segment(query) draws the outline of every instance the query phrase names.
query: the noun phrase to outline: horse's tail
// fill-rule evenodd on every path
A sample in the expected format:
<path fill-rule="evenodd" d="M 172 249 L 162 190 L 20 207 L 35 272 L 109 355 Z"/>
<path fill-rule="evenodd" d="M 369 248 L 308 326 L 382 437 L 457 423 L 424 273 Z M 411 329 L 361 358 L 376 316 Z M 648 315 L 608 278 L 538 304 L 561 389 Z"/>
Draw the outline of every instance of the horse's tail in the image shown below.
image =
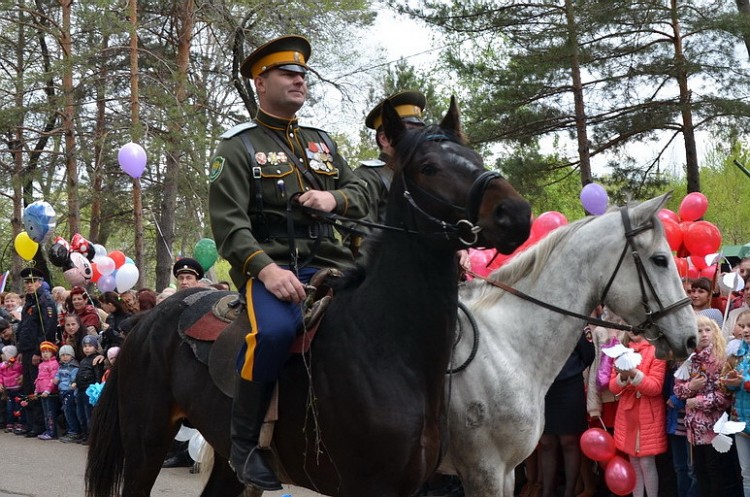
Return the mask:
<path fill-rule="evenodd" d="M 114 367 L 111 372 L 94 410 L 90 430 L 90 443 L 88 452 L 85 476 L 86 497 L 107 497 L 120 494 L 120 489 L 123 479 L 124 451 L 120 431 L 120 426 L 118 402 L 118 368 Z"/>

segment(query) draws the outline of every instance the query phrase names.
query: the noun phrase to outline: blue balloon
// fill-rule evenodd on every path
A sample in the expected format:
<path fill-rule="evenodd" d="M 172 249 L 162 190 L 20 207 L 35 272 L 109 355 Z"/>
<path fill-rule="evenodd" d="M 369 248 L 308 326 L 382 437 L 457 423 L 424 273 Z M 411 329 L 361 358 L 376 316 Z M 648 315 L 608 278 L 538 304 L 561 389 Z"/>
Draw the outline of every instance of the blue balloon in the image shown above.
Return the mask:
<path fill-rule="evenodd" d="M 125 264 L 135 264 L 133 259 L 130 259 L 132 258 L 126 256 L 125 259 Z"/>
<path fill-rule="evenodd" d="M 24 226 L 29 237 L 34 241 L 38 243 L 42 243 L 48 239 L 52 233 L 56 225 L 55 212 L 51 205 L 44 201 L 35 201 L 26 207 L 23 212 L 22 219 Z"/>

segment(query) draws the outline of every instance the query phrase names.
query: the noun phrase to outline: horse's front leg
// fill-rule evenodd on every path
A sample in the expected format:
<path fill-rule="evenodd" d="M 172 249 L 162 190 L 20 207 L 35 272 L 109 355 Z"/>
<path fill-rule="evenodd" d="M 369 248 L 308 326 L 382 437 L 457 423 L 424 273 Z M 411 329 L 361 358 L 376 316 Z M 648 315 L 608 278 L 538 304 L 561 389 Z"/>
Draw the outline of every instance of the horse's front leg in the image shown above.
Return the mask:
<path fill-rule="evenodd" d="M 137 434 L 129 433 L 123 433 L 125 451 L 123 470 L 123 486 L 122 497 L 149 497 L 162 466 L 165 457 L 179 428 L 180 423 L 171 420 L 169 402 L 162 402 L 140 403 L 135 406 L 129 406 L 136 412 L 128 412 L 125 417 L 135 420 L 151 420 L 151 422 L 134 423 L 134 428 L 141 432 Z"/>
<path fill-rule="evenodd" d="M 245 489 L 245 486 L 237 480 L 235 473 L 231 468 L 226 458 L 214 452 L 214 459 L 209 478 L 200 497 L 261 497 L 262 490 L 255 496 Z"/>

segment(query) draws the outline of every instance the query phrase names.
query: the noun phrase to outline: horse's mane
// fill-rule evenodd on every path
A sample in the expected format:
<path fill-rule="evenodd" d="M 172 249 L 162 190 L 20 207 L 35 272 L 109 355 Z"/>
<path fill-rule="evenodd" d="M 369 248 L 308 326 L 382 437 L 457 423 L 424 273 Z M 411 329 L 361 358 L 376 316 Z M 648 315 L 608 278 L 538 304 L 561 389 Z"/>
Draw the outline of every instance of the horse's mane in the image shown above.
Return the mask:
<path fill-rule="evenodd" d="M 486 278 L 490 281 L 500 281 L 512 286 L 522 278 L 528 277 L 534 282 L 546 267 L 548 261 L 555 248 L 563 243 L 581 228 L 601 216 L 588 216 L 582 219 L 558 228 L 534 245 L 529 248 L 502 267 L 494 271 Z M 506 294 L 495 286 L 485 284 L 480 287 L 481 291 L 477 297 L 476 306 L 482 308 L 492 306 Z M 655 225 L 650 250 L 653 251 L 658 243 L 663 240 L 663 230 L 657 216 L 655 214 L 650 221 Z M 608 209 L 604 215 L 620 209 L 616 205 Z"/>

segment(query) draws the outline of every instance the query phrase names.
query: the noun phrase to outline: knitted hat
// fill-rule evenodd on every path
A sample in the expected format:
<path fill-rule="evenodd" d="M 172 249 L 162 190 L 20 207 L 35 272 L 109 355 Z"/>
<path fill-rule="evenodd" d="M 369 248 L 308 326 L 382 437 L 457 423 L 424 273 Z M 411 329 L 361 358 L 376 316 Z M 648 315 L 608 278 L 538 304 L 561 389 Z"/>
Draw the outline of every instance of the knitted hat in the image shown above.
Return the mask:
<path fill-rule="evenodd" d="M 83 337 L 82 342 L 82 346 L 91 345 L 95 347 L 98 347 L 99 343 L 97 337 L 92 335 L 87 335 Z"/>
<path fill-rule="evenodd" d="M 74 348 L 70 345 L 64 345 L 60 348 L 59 353 L 60 358 L 64 355 L 69 355 L 73 357 L 75 357 L 75 353 Z"/>
<path fill-rule="evenodd" d="M 115 346 L 110 348 L 107 351 L 107 357 L 110 361 L 114 358 L 116 358 L 119 353 L 121 347 L 117 347 Z"/>
<path fill-rule="evenodd" d="M 2 348 L 2 353 L 5 357 L 6 361 L 16 357 L 18 353 L 16 346 L 12 345 L 7 345 Z"/>
<path fill-rule="evenodd" d="M 48 350 L 52 352 L 54 356 L 55 355 L 56 355 L 58 351 L 58 347 L 54 343 L 47 341 L 43 341 L 40 345 L 40 351 Z"/>

